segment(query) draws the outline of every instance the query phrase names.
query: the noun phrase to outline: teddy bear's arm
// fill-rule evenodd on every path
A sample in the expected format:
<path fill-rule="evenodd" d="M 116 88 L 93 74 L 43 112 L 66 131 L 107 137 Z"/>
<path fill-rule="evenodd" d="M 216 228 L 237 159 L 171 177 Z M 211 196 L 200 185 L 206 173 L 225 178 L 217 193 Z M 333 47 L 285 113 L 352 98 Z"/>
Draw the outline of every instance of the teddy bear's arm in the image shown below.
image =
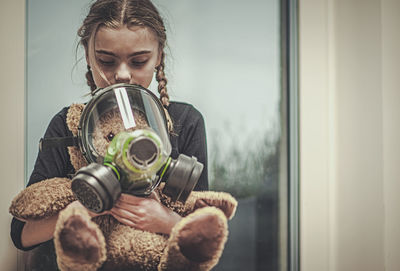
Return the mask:
<path fill-rule="evenodd" d="M 9 209 L 9 212 L 18 219 L 27 220 L 34 219 L 32 220 L 40 219 L 52 216 L 56 214 L 70 203 L 76 199 L 71 190 L 71 180 L 67 178 L 60 178 L 56 178 L 48 179 L 34 184 L 21 191 L 13 200 Z"/>
<path fill-rule="evenodd" d="M 192 205 L 193 210 L 209 206 L 213 206 L 218 208 L 223 211 L 223 212 L 228 219 L 231 219 L 234 215 L 236 210 L 237 204 L 237 200 L 232 196 L 228 193 L 224 192 L 206 191 L 193 191 L 189 197 L 187 203 L 188 205 Z"/>
<path fill-rule="evenodd" d="M 237 204 L 237 200 L 227 192 L 203 191 L 192 191 L 186 201 L 183 203 L 179 201 L 172 201 L 170 197 L 166 196 L 163 192 L 164 185 L 162 182 L 157 189 L 159 198 L 161 199 L 162 204 L 163 204 L 177 213 L 182 216 L 186 216 L 191 213 L 197 209 L 209 206 L 213 206 L 218 208 L 223 211 L 227 219 L 232 219 L 236 211 Z"/>

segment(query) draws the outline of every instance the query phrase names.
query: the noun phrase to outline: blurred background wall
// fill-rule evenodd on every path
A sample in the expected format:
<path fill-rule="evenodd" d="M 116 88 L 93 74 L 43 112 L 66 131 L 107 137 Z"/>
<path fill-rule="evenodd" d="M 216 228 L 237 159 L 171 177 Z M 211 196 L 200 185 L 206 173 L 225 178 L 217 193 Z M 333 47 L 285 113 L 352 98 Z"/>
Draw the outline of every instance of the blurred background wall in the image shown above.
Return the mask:
<path fill-rule="evenodd" d="M 400 270 L 400 215 L 399 211 L 400 171 L 400 75 L 400 2 L 388 0 L 299 0 L 300 90 L 300 216 L 301 270 L 361 270 L 366 271 L 389 270 Z"/>
<path fill-rule="evenodd" d="M 11 217 L 8 212 L 8 208 L 12 199 L 24 186 L 24 162 L 25 152 L 24 148 L 25 136 L 24 118 L 25 106 L 25 96 L 24 92 L 25 82 L 25 0 L 2 0 L 0 3 L 0 53 L 2 61 L 0 68 L 0 81 L 2 85 L 0 93 L 0 114 L 1 132 L 0 149 L 2 153 L 0 156 L 0 178 L 2 186 L 0 190 L 0 265 L 2 270 L 16 270 L 20 271 L 24 270 L 22 264 L 22 254 L 15 249 L 9 236 Z"/>

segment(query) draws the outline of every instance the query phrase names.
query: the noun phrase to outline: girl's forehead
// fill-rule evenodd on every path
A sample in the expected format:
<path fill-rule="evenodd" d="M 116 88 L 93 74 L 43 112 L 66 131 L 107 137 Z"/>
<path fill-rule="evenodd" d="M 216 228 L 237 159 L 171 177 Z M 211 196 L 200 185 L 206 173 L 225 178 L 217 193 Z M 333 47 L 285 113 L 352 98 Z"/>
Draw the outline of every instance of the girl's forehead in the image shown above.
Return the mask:
<path fill-rule="evenodd" d="M 154 32 L 147 27 L 141 26 L 132 26 L 128 28 L 126 25 L 116 28 L 112 28 L 103 26 L 99 28 L 95 36 L 95 45 L 96 49 L 114 48 L 115 49 L 126 47 L 144 47 L 147 49 L 153 49 L 158 47 L 158 41 Z"/>

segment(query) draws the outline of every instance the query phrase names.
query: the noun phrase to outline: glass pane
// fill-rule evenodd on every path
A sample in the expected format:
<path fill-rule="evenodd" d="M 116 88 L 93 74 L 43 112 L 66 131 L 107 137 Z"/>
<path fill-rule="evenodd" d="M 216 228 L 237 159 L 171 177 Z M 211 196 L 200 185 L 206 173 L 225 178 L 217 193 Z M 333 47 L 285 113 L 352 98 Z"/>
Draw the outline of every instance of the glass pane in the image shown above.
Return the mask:
<path fill-rule="evenodd" d="M 64 107 L 74 103 L 81 103 L 89 99 L 85 95 L 89 92 L 84 75 L 86 67 L 82 58 L 82 51 L 77 49 L 77 31 L 85 15 L 89 1 L 75 0 L 64 1 L 44 0 L 26 1 L 27 2 L 27 68 L 26 79 L 27 83 L 26 104 L 26 161 L 26 183 L 32 171 L 38 151 L 38 144 L 46 129 L 52 117 Z"/>
<path fill-rule="evenodd" d="M 166 65 L 166 75 L 168 79 L 168 90 L 171 100 L 191 103 L 203 114 L 206 124 L 208 146 L 210 189 L 229 192 L 237 198 L 239 203 L 235 217 L 229 223 L 229 237 L 221 260 L 213 270 L 287 270 L 289 265 L 287 261 L 288 222 L 287 149 L 285 134 L 286 121 L 282 105 L 287 103 L 281 84 L 282 71 L 281 64 L 280 0 L 254 0 L 250 1 L 228 0 L 153 0 L 166 21 L 168 42 Z M 84 95 L 88 92 L 84 76 L 86 68 L 82 50 L 76 50 L 77 42 L 76 32 L 92 1 L 72 0 L 66 1 L 36 0 L 27 2 L 27 56 L 27 179 L 31 172 L 37 153 L 37 144 L 52 116 L 64 106 L 88 100 Z M 153 82 L 150 88 L 156 93 L 157 86 Z"/>
<path fill-rule="evenodd" d="M 169 93 L 173 99 L 193 103 L 203 114 L 206 121 L 209 158 L 210 189 L 230 192 L 238 199 L 239 205 L 235 216 L 229 225 L 230 234 L 221 261 L 214 270 L 286 270 L 287 197 L 286 172 L 281 176 L 282 161 L 287 156 L 281 157 L 281 129 L 284 125 L 281 114 L 281 89 L 280 36 L 280 2 L 276 0 L 252 1 L 224 0 L 183 1 L 175 0 L 164 1 L 158 0 L 157 4 L 163 12 L 169 25 L 169 42 L 171 54 L 166 65 L 169 78 Z"/>

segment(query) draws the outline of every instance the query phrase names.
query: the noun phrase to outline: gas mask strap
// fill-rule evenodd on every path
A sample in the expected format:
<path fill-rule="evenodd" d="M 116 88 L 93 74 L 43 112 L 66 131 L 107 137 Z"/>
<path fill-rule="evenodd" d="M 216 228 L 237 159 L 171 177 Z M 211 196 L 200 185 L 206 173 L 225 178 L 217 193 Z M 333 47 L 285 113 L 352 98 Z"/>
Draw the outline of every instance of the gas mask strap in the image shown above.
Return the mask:
<path fill-rule="evenodd" d="M 57 137 L 41 138 L 39 144 L 39 150 L 41 151 L 45 151 L 52 148 L 61 147 L 75 146 L 79 146 L 78 139 L 78 138 L 74 136 L 71 136 L 67 137 Z"/>

